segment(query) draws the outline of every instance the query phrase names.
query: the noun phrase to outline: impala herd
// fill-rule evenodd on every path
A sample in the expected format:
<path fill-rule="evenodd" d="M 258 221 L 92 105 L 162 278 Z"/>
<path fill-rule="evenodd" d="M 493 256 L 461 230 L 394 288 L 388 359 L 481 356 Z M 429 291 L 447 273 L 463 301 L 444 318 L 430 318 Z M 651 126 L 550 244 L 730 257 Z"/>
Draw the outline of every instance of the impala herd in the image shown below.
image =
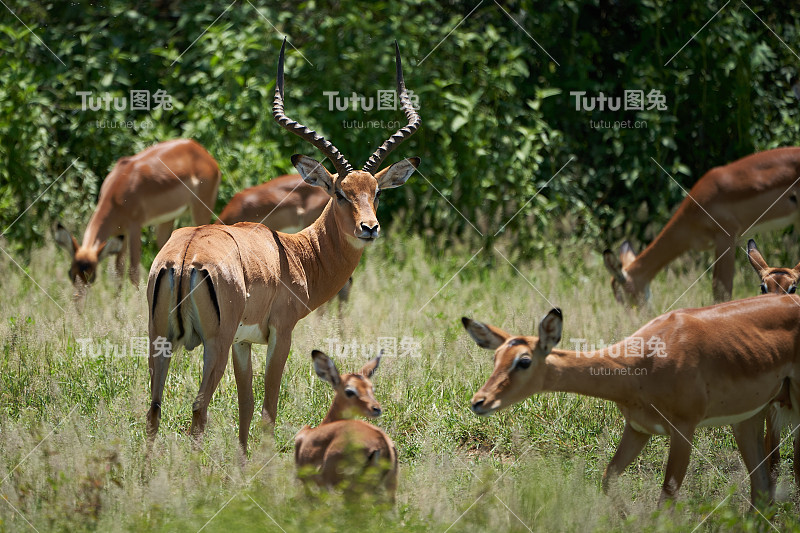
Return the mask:
<path fill-rule="evenodd" d="M 203 376 L 192 410 L 191 434 L 199 445 L 206 425 L 208 406 L 232 354 L 239 409 L 239 443 L 244 461 L 254 409 L 252 344 L 267 344 L 261 417 L 268 427 L 275 425 L 282 376 L 296 323 L 342 290 L 346 291 L 365 248 L 378 238 L 381 230 L 376 213 L 381 192 L 403 185 L 419 166 L 419 158 L 406 158 L 379 170 L 386 156 L 420 127 L 420 118 L 410 102 L 396 45 L 397 92 L 407 123 L 374 152 L 361 170 L 356 170 L 328 140 L 284 114 L 284 43 L 279 56 L 273 115 L 278 124 L 316 147 L 335 166 L 335 174 L 307 155 L 290 158 L 300 175 L 283 176 L 235 195 L 215 224 L 209 224 L 220 181 L 219 166 L 203 147 L 191 140 L 164 141 L 134 156 L 120 159 L 105 181 L 81 244 L 59 223 L 54 240 L 72 256 L 69 276 L 81 301 L 103 258 L 116 254 L 116 272 L 122 276 L 126 240 L 130 257 L 129 278 L 138 285 L 142 226 L 156 225 L 159 252 L 151 266 L 147 286 L 151 402 L 146 421 L 148 443 L 156 438 L 171 355 L 182 346 L 189 350 L 203 344 Z M 626 240 L 617 256 L 607 249 L 603 255 L 616 300 L 633 306 L 647 303 L 650 280 L 684 252 L 714 247 L 713 291 L 717 304 L 705 308 L 675 310 L 653 319 L 625 340 L 600 350 L 576 352 L 555 348 L 561 338 L 563 313 L 553 308 L 540 322 L 538 336 L 517 335 L 465 317 L 462 324 L 478 346 L 494 351 L 494 371 L 470 402 L 473 412 L 484 417 L 541 392 L 570 392 L 614 401 L 626 420 L 622 438 L 603 476 L 603 489 L 636 458 L 652 435 L 668 435 L 670 444 L 660 503 L 675 496 L 686 474 L 695 430 L 702 427 L 730 425 L 750 477 L 752 504 L 763 504 L 775 497 L 781 429 L 800 420 L 800 297 L 795 295 L 800 268 L 770 268 L 750 239 L 747 257 L 760 278 L 763 295 L 730 302 L 737 244 L 742 236 L 799 222 L 800 148 L 782 148 L 758 153 L 707 172 L 693 187 L 663 230 L 638 257 Z M 370 379 L 379 366 L 380 355 L 355 373 L 341 375 L 330 358 L 316 349 L 311 355 L 316 373 L 336 392 L 328 414 L 317 428 L 304 427 L 295 438 L 295 459 L 302 478 L 331 488 L 367 479 L 393 499 L 397 484 L 397 449 L 384 431 L 353 416 L 378 417 L 382 413 Z M 174 220 L 188 208 L 196 225 L 172 231 Z M 794 438 L 794 476 L 800 488 L 800 439 Z"/>

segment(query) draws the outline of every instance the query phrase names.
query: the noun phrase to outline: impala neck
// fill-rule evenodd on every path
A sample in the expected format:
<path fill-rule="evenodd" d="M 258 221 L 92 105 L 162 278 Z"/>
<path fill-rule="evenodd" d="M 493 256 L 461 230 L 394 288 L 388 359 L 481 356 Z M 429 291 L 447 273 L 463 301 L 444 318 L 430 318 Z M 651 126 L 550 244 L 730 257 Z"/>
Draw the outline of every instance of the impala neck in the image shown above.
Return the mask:
<path fill-rule="evenodd" d="M 295 256 L 304 270 L 308 287 L 309 308 L 313 310 L 333 297 L 349 279 L 361 259 L 363 249 L 356 248 L 348 239 L 339 228 L 335 216 L 334 201 L 330 200 L 319 217 L 311 226 L 296 234 L 295 242 L 299 242 L 301 249 L 296 250 Z"/>
<path fill-rule="evenodd" d="M 687 211 L 687 197 L 681 205 L 678 210 L 652 242 L 625 269 L 625 273 L 633 282 L 637 290 L 641 290 L 664 268 L 676 258 L 688 250 L 692 241 L 691 235 L 686 235 L 682 226 L 681 222 Z"/>
<path fill-rule="evenodd" d="M 578 352 L 563 350 L 554 350 L 545 359 L 546 371 L 543 390 L 551 392 L 570 392 L 618 402 L 630 397 L 628 390 L 634 383 L 634 368 L 626 364 L 626 359 L 633 362 L 640 359 L 630 359 L 622 352 L 624 345 L 618 344 L 611 347 L 591 352 Z M 610 357 L 611 350 L 620 350 L 621 355 L 614 358 Z"/>
<path fill-rule="evenodd" d="M 98 248 L 111 237 L 124 233 L 126 230 L 121 223 L 116 209 L 101 194 L 96 208 L 91 217 L 84 233 L 82 245 L 83 248 Z"/>
<path fill-rule="evenodd" d="M 347 411 L 344 400 L 338 392 L 337 393 L 329 410 L 322 422 L 321 425 L 333 422 L 352 418 L 351 416 L 347 416 Z"/>

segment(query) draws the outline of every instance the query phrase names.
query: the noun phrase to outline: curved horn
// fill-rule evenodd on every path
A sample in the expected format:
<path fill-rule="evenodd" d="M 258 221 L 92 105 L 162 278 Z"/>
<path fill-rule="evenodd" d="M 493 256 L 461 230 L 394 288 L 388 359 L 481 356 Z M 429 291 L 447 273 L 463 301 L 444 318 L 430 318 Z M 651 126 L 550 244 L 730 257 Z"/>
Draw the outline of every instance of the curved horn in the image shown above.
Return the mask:
<path fill-rule="evenodd" d="M 276 121 L 284 128 L 312 144 L 331 160 L 340 178 L 352 172 L 353 168 L 335 146 L 313 130 L 287 117 L 284 112 L 284 56 L 286 39 L 284 39 L 280 52 L 275 95 L 273 106 L 273 115 Z"/>
<path fill-rule="evenodd" d="M 403 77 L 399 46 L 395 40 L 396 52 L 396 63 L 397 91 L 401 106 L 405 114 L 408 121 L 408 125 L 400 129 L 394 134 L 376 150 L 364 166 L 362 170 L 372 173 L 376 170 L 386 156 L 420 127 L 421 120 L 411 104 L 405 85 Z"/>

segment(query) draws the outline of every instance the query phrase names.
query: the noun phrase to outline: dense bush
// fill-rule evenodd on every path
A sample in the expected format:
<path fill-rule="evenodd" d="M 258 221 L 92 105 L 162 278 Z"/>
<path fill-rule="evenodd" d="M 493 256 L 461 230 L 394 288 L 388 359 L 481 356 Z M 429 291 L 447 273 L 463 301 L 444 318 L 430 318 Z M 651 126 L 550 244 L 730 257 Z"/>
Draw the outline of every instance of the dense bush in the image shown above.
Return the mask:
<path fill-rule="evenodd" d="M 6 9 L 0 15 L 0 217 L 3 230 L 46 189 L 40 200 L 4 235 L 18 252 L 43 241 L 54 218 L 66 218 L 76 231 L 92 210 L 101 181 L 118 157 L 134 153 L 157 141 L 180 136 L 196 137 L 219 160 L 225 177 L 217 209 L 237 190 L 291 170 L 289 156 L 297 151 L 319 158 L 316 150 L 278 127 L 270 112 L 281 29 L 295 48 L 287 56 L 287 111 L 326 136 L 357 166 L 393 131 L 388 128 L 343 128 L 343 121 L 401 120 L 399 111 L 329 111 L 326 91 L 373 96 L 376 90 L 394 88 L 392 41 L 398 39 L 403 54 L 407 86 L 419 96 L 424 127 L 388 160 L 417 154 L 424 160 L 419 174 L 406 187 L 385 196 L 382 221 L 399 218 L 413 232 L 489 245 L 500 229 L 518 243 L 515 253 L 528 256 L 576 240 L 611 241 L 625 234 L 648 240 L 684 194 L 658 167 L 653 158 L 687 188 L 709 168 L 758 150 L 799 142 L 800 114 L 790 88 L 797 76 L 798 58 L 766 26 L 792 47 L 799 40 L 800 8 L 787 1 L 752 7 L 764 23 L 742 3 L 728 5 L 690 42 L 686 43 L 720 7 L 685 1 L 624 3 L 595 0 L 556 2 L 483 2 L 463 21 L 476 2 L 289 2 L 215 4 L 164 0 L 134 4 L 113 0 L 105 5 L 20 1 L 11 9 L 36 34 L 36 38 Z M 661 91 L 667 97 L 665 111 L 577 112 L 570 91 L 617 96 L 634 89 Z M 170 111 L 82 111 L 79 90 L 125 98 L 131 89 L 167 92 L 174 106 Z M 646 129 L 591 129 L 589 120 L 646 120 Z M 147 121 L 152 127 L 135 129 L 98 127 L 101 121 Z M 549 179 L 572 158 L 556 179 Z"/>

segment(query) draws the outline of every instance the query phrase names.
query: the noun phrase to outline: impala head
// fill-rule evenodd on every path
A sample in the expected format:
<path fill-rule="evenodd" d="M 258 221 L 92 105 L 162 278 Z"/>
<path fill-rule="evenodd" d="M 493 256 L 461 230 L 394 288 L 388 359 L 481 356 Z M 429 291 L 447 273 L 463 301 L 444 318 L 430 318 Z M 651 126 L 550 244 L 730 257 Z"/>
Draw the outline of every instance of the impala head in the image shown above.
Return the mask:
<path fill-rule="evenodd" d="M 541 321 L 539 327 L 539 337 L 527 336 L 514 336 L 496 327 L 463 317 L 462 322 L 466 330 L 479 346 L 494 351 L 494 369 L 488 380 L 474 396 L 471 401 L 473 412 L 481 416 L 488 416 L 499 410 L 510 406 L 544 389 L 544 373 L 545 359 L 561 338 L 562 324 L 562 314 L 560 309 L 554 307 Z"/>
<path fill-rule="evenodd" d="M 640 305 L 649 301 L 650 297 L 650 293 L 649 284 L 642 287 L 637 287 L 631 277 L 627 274 L 627 270 L 636 258 L 636 254 L 632 246 L 628 240 L 621 245 L 618 257 L 608 248 L 603 253 L 604 263 L 608 271 L 612 274 L 611 285 L 615 298 L 620 303 L 626 305 Z"/>
<path fill-rule="evenodd" d="M 123 246 L 123 237 L 121 236 L 111 238 L 97 247 L 84 247 L 79 245 L 77 240 L 59 223 L 56 227 L 54 236 L 56 243 L 71 255 L 71 265 L 69 271 L 69 278 L 74 285 L 80 283 L 86 285 L 92 284 L 95 280 L 99 262 L 109 256 L 119 253 Z"/>
<path fill-rule="evenodd" d="M 800 262 L 793 268 L 771 267 L 767 264 L 763 257 L 758 250 L 754 240 L 750 239 L 748 242 L 747 252 L 749 261 L 761 279 L 761 294 L 794 294 L 797 289 L 798 280 L 800 280 Z"/>
<path fill-rule="evenodd" d="M 343 415 L 360 415 L 370 418 L 380 417 L 382 411 L 380 405 L 375 398 L 373 385 L 370 379 L 379 366 L 382 353 L 367 363 L 356 373 L 351 373 L 340 375 L 333 361 L 323 352 L 314 349 L 312 356 L 314 369 L 318 376 L 332 386 L 336 393 L 334 403 Z"/>
<path fill-rule="evenodd" d="M 401 106 L 409 123 L 394 134 L 376 150 L 361 170 L 355 170 L 334 145 L 312 130 L 287 117 L 284 112 L 284 56 L 286 40 L 280 52 L 273 112 L 275 120 L 284 128 L 306 140 L 319 149 L 334 165 L 336 173 L 332 174 L 318 161 L 303 155 L 293 155 L 292 162 L 306 183 L 322 188 L 332 197 L 336 223 L 339 229 L 353 246 L 361 248 L 373 242 L 379 237 L 380 229 L 376 214 L 378 199 L 382 190 L 401 186 L 405 183 L 420 163 L 419 158 L 408 158 L 377 171 L 385 156 L 416 131 L 422 122 L 413 107 L 404 84 L 399 48 L 396 43 L 397 89 Z"/>

